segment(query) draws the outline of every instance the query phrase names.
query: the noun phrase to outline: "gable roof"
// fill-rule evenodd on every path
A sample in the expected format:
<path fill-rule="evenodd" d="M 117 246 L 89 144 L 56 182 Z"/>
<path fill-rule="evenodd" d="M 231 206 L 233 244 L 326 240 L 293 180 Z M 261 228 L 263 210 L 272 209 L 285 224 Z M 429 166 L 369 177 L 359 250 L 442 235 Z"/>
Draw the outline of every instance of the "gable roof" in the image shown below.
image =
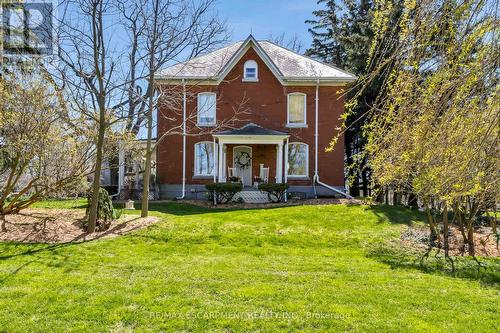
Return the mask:
<path fill-rule="evenodd" d="M 228 46 L 209 53 L 161 70 L 156 76 L 157 79 L 180 79 L 213 80 L 219 84 L 241 58 L 249 48 L 253 48 L 281 83 L 284 84 L 291 81 L 332 82 L 336 83 L 341 82 L 345 83 L 354 81 L 358 78 L 354 75 L 336 67 L 299 54 L 268 41 L 257 41 L 251 34 L 244 42 L 237 42 Z"/>
<path fill-rule="evenodd" d="M 227 130 L 216 133 L 216 136 L 223 135 L 273 135 L 284 136 L 288 135 L 287 133 L 274 130 L 265 128 L 253 123 L 249 123 L 237 129 Z"/>

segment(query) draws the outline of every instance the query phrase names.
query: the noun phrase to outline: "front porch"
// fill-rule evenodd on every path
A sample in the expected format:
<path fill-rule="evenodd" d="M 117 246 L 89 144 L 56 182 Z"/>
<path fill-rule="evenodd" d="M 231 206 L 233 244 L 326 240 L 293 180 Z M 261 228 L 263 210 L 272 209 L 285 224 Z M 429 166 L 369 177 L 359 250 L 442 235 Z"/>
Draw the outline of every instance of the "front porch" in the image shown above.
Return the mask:
<path fill-rule="evenodd" d="M 214 157 L 215 165 L 214 182 L 220 182 L 235 181 L 235 177 L 244 185 L 246 189 L 252 188 L 255 190 L 256 182 L 271 182 L 280 183 L 287 182 L 288 156 L 288 142 L 289 136 L 287 133 L 266 129 L 251 123 L 239 129 L 226 131 L 221 132 L 214 134 Z"/>

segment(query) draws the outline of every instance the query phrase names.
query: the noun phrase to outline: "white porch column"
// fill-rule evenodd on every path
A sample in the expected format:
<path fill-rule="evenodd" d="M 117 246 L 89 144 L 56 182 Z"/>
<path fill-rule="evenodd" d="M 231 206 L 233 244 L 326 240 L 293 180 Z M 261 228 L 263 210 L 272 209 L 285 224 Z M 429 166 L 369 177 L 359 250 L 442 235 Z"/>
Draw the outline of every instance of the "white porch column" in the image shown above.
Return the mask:
<path fill-rule="evenodd" d="M 224 182 L 224 145 L 223 141 L 220 141 L 219 139 L 219 149 L 218 158 L 219 156 L 218 165 L 219 169 L 218 170 L 218 181 L 220 182 Z"/>
<path fill-rule="evenodd" d="M 221 160 L 222 166 L 222 181 L 225 182 L 227 181 L 227 145 L 222 142 L 223 143 L 219 143 L 222 145 L 222 162 Z"/>
<path fill-rule="evenodd" d="M 219 165 L 217 158 L 217 147 L 216 140 L 214 137 L 213 142 L 213 155 L 214 163 L 213 180 L 215 184 L 217 181 L 217 173 L 218 163 Z"/>
<path fill-rule="evenodd" d="M 276 183 L 282 183 L 283 177 L 282 179 L 283 163 L 283 143 L 279 143 L 277 146 L 277 150 L 276 167 Z"/>
<path fill-rule="evenodd" d="M 118 193 L 120 193 L 124 186 L 125 163 L 125 153 L 124 148 L 122 143 L 119 143 L 119 154 L 118 159 L 119 157 L 118 168 Z"/>
<path fill-rule="evenodd" d="M 287 183 L 288 169 L 289 168 L 288 161 L 288 156 L 289 144 L 289 140 L 287 137 L 285 145 L 285 151 L 284 166 L 285 164 L 284 171 L 284 182 Z"/>

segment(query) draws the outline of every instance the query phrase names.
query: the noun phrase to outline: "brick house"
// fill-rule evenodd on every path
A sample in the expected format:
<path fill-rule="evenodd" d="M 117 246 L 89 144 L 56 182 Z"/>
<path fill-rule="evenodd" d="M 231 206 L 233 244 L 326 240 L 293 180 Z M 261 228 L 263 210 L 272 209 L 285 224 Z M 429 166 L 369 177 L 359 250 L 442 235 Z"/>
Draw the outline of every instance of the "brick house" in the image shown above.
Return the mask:
<path fill-rule="evenodd" d="M 298 54 L 267 41 L 258 41 L 250 36 L 245 40 L 160 71 L 156 77 L 159 87 L 167 92 L 168 102 L 160 103 L 157 117 L 158 121 L 157 173 L 160 185 L 162 198 L 202 198 L 205 184 L 212 182 L 226 182 L 231 177 L 236 177 L 250 190 L 256 181 L 285 182 L 290 183 L 290 191 L 309 197 L 317 195 L 341 195 L 344 191 L 344 151 L 342 138 L 333 152 L 324 152 L 340 123 L 339 118 L 344 110 L 344 101 L 339 92 L 345 85 L 357 80 L 354 75 L 337 68 Z M 183 132 L 161 137 L 174 126 Z"/>

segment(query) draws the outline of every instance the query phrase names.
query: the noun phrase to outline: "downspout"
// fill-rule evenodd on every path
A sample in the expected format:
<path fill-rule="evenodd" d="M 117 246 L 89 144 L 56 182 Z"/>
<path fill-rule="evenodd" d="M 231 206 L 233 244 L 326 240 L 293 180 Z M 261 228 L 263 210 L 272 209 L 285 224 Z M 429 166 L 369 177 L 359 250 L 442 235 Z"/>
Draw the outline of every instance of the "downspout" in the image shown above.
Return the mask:
<path fill-rule="evenodd" d="M 331 186 L 320 181 L 318 167 L 318 142 L 319 132 L 318 128 L 319 120 L 319 79 L 317 79 L 316 87 L 315 106 L 315 170 L 313 180 L 313 188 L 315 197 L 317 198 L 316 183 L 337 193 L 351 200 L 353 197 Z"/>
<path fill-rule="evenodd" d="M 182 194 L 181 196 L 176 198 L 176 199 L 181 200 L 185 198 L 186 182 L 186 134 L 187 136 L 186 127 L 186 90 L 185 79 L 182 79 L 183 95 L 183 132 L 182 137 L 183 135 L 182 162 Z"/>
<path fill-rule="evenodd" d="M 318 124 L 319 97 L 319 80 L 318 78 L 316 83 L 315 100 L 315 135 L 314 133 L 315 141 L 315 169 L 313 179 L 313 189 L 315 198 L 317 198 L 316 181 L 318 178 Z"/>

